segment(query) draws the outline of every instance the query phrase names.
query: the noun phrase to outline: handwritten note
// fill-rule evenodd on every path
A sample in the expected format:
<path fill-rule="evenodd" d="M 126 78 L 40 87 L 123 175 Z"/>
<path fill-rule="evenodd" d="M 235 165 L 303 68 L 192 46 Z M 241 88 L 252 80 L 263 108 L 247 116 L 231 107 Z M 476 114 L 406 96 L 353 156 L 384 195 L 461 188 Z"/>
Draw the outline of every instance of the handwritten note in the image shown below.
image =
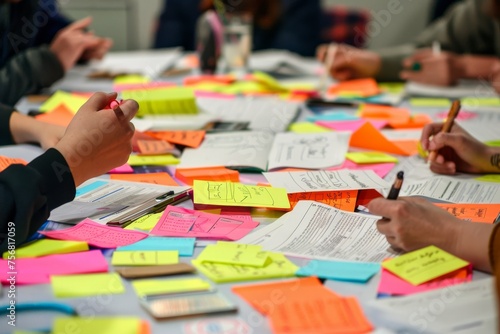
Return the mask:
<path fill-rule="evenodd" d="M 43 284 L 50 283 L 50 275 L 67 275 L 87 273 L 104 272 L 108 272 L 108 263 L 100 250 L 93 250 L 93 251 L 62 254 L 44 256 L 39 258 L 21 258 L 16 260 L 16 270 L 17 272 L 16 283 L 20 285 L 31 284 Z M 0 281 L 4 284 L 8 284 L 9 277 L 8 260 L 0 260 Z"/>
<path fill-rule="evenodd" d="M 179 262 L 178 256 L 179 256 L 178 251 L 122 251 L 118 250 L 113 252 L 112 261 L 113 266 L 141 266 L 160 265 L 175 264 Z"/>
<path fill-rule="evenodd" d="M 192 256 L 194 251 L 195 244 L 196 238 L 180 238 L 160 237 L 156 237 L 150 236 L 147 238 L 139 241 L 135 243 L 130 245 L 117 248 L 118 251 L 141 251 L 158 250 L 156 251 L 165 250 L 174 250 L 179 252 L 179 256 Z"/>
<path fill-rule="evenodd" d="M 383 267 L 394 274 L 414 285 L 418 285 L 465 267 L 469 265 L 469 263 L 450 254 L 434 246 L 430 246 L 408 253 L 382 263 Z"/>
<path fill-rule="evenodd" d="M 129 158 L 127 163 L 132 166 L 144 166 L 148 165 L 153 166 L 160 165 L 158 166 L 170 165 L 174 165 L 179 164 L 180 160 L 172 155 L 167 155 L 144 156 L 135 155 L 131 155 Z"/>
<path fill-rule="evenodd" d="M 259 224 L 252 220 L 245 220 L 207 213 L 174 206 L 168 206 L 164 212 L 158 223 L 151 232 L 152 235 L 165 236 L 195 237 L 228 240 L 238 240 L 245 236 Z"/>
<path fill-rule="evenodd" d="M 157 279 L 137 280 L 133 281 L 132 284 L 138 296 L 142 297 L 143 296 L 164 294 L 181 293 L 201 291 L 206 291 L 212 288 L 210 283 L 200 278 L 193 278 L 191 279 L 184 279 L 162 280 Z"/>
<path fill-rule="evenodd" d="M 270 260 L 267 252 L 261 250 L 257 251 L 249 249 L 230 248 L 218 245 L 207 245 L 197 258 L 198 261 L 235 265 L 239 265 L 257 267 L 263 267 Z"/>
<path fill-rule="evenodd" d="M 317 260 L 311 260 L 307 265 L 299 269 L 296 274 L 299 276 L 314 276 L 325 279 L 353 282 L 365 283 L 373 276 L 380 271 L 380 265 L 376 263 L 350 262 L 327 261 Z"/>
<path fill-rule="evenodd" d="M 193 148 L 199 147 L 205 137 L 206 131 L 200 130 L 194 130 L 192 131 L 164 131 L 146 132 L 150 135 L 173 144 L 176 144 Z"/>
<path fill-rule="evenodd" d="M 208 168 L 193 168 L 183 169 L 177 168 L 175 173 L 175 177 L 182 182 L 192 187 L 194 180 L 217 181 L 222 181 L 239 182 L 239 171 L 233 170 L 223 167 L 210 167 Z"/>
<path fill-rule="evenodd" d="M 44 231 L 39 233 L 51 238 L 62 240 L 80 240 L 88 242 L 89 245 L 102 248 L 114 248 L 131 244 L 147 237 L 148 235 L 142 232 L 128 230 L 124 230 L 120 228 L 107 226 L 96 223 L 87 218 L 75 226 L 67 229 L 54 231 Z"/>
<path fill-rule="evenodd" d="M 299 201 L 304 200 L 310 200 L 323 203 L 341 210 L 347 211 L 354 212 L 356 205 L 356 200 L 358 192 L 357 190 L 347 190 L 343 191 L 327 191 L 296 193 L 288 194 L 288 196 L 292 209 L 296 206 Z"/>
<path fill-rule="evenodd" d="M 90 322 L 88 317 L 55 317 L 52 329 L 52 333 L 57 334 L 67 333 L 69 328 L 77 328 L 79 334 L 89 334 L 100 333 L 105 329 L 107 334 L 145 334 L 149 333 L 149 324 L 142 319 L 130 317 L 93 317 Z"/>
<path fill-rule="evenodd" d="M 229 265 L 209 262 L 205 262 L 197 260 L 192 260 L 193 265 L 208 278 L 217 283 L 222 283 L 243 281 L 250 280 L 263 279 L 278 278 L 293 277 L 298 269 L 298 267 L 287 259 L 283 254 L 268 252 L 271 261 L 267 262 L 265 266 L 261 268 L 251 267 L 253 266 Z"/>
<path fill-rule="evenodd" d="M 121 294 L 125 292 L 125 290 L 120 277 L 117 273 L 101 273 L 97 274 L 76 275 L 66 276 L 56 276 L 58 275 L 51 276 L 51 281 L 53 290 L 55 297 L 61 298 L 78 297 L 83 297 L 97 295 Z"/>
<path fill-rule="evenodd" d="M 327 170 L 339 170 L 343 169 L 358 170 L 371 170 L 380 177 L 383 178 L 395 167 L 395 163 L 391 163 L 369 164 L 357 164 L 347 159 L 341 166 L 328 168 Z"/>
<path fill-rule="evenodd" d="M 139 149 L 142 155 L 159 155 L 169 153 L 176 149 L 173 145 L 168 142 L 161 140 L 138 140 L 137 143 Z"/>
<path fill-rule="evenodd" d="M 30 258 L 44 256 L 54 254 L 62 254 L 78 252 L 84 251 L 88 251 L 88 244 L 84 241 L 66 241 L 46 239 L 41 239 L 26 244 L 20 247 L 17 247 L 15 256 L 17 259 L 22 258 Z M 3 258 L 7 259 L 9 254 L 8 252 L 3 252 Z"/>
<path fill-rule="evenodd" d="M 263 187 L 246 185 L 238 183 L 224 182 L 212 182 L 195 180 L 193 184 L 194 196 L 194 203 L 199 204 L 227 206 L 259 207 L 288 209 L 290 206 L 286 190 L 282 188 Z"/>
<path fill-rule="evenodd" d="M 24 160 L 19 158 L 12 158 L 4 156 L 0 156 L 0 172 L 7 168 L 8 167 L 13 164 L 20 164 L 25 165 L 28 163 Z"/>
<path fill-rule="evenodd" d="M 397 163 L 398 159 L 395 157 L 385 153 L 381 152 L 350 152 L 346 154 L 346 158 L 358 164 L 364 164 L 385 163 Z"/>
<path fill-rule="evenodd" d="M 499 217 L 500 211 L 500 204 L 464 204 L 442 203 L 434 203 L 435 205 L 444 209 L 458 218 L 464 220 L 474 222 L 483 223 L 487 223 L 491 224 Z"/>
<path fill-rule="evenodd" d="M 135 220 L 125 227 L 125 229 L 130 230 L 140 230 L 149 232 L 158 222 L 162 214 L 161 211 L 160 213 L 148 214 L 145 215 Z"/>
<path fill-rule="evenodd" d="M 164 172 L 158 173 L 133 174 L 113 174 L 110 178 L 114 180 L 121 180 L 126 181 L 147 183 L 163 185 L 170 186 L 177 186 L 179 185 L 168 173 Z"/>

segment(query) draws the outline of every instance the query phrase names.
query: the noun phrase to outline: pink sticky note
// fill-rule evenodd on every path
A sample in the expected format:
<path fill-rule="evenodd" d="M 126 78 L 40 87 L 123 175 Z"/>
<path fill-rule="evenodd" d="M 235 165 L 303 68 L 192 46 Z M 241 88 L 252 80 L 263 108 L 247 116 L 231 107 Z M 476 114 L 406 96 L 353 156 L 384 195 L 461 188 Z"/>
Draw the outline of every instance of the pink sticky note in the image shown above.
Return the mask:
<path fill-rule="evenodd" d="M 373 170 L 379 177 L 383 178 L 394 168 L 395 164 L 393 163 L 366 164 L 357 164 L 349 160 L 345 160 L 341 166 L 332 167 L 327 169 L 328 170 L 350 169 L 353 170 Z"/>
<path fill-rule="evenodd" d="M 470 264 L 468 267 L 447 275 L 444 277 L 430 282 L 415 286 L 405 281 L 386 270 L 382 268 L 380 281 L 378 289 L 378 293 L 382 294 L 399 295 L 406 295 L 428 291 L 446 287 L 472 281 L 472 267 Z"/>
<path fill-rule="evenodd" d="M 128 164 L 124 164 L 124 165 L 117 167 L 113 169 L 108 172 L 110 174 L 125 174 L 134 173 L 134 172 L 133 168 L 129 165 Z"/>
<path fill-rule="evenodd" d="M 14 274 L 16 284 L 24 285 L 31 284 L 43 284 L 50 283 L 50 275 L 66 275 L 92 273 L 108 272 L 108 263 L 100 250 L 92 250 L 92 251 L 52 255 L 36 258 L 20 258 L 15 260 L 15 267 L 11 268 L 12 261 L 4 260 L 0 260 L 0 280 L 2 284 L 11 284 L 9 280 Z"/>
<path fill-rule="evenodd" d="M 195 96 L 198 98 L 208 98 L 227 99 L 234 99 L 235 97 L 235 95 L 231 94 L 219 93 L 215 92 L 211 92 L 205 91 L 195 90 Z"/>
<path fill-rule="evenodd" d="M 461 110 L 459 114 L 457 115 L 456 119 L 459 120 L 468 120 L 477 117 L 477 113 L 472 112 L 468 111 Z M 447 118 L 448 114 L 448 111 L 444 112 L 443 112 L 436 115 L 436 117 L 443 119 L 443 120 Z"/>
<path fill-rule="evenodd" d="M 164 236 L 189 237 L 207 238 L 221 240 L 238 240 L 247 234 L 256 227 L 260 223 L 247 219 L 242 219 L 206 213 L 173 206 L 168 206 L 159 221 L 150 233 L 153 235 Z"/>
<path fill-rule="evenodd" d="M 117 84 L 113 85 L 113 91 L 117 92 L 121 92 L 127 90 L 139 90 L 148 89 L 150 90 L 160 88 L 165 88 L 169 87 L 176 86 L 176 84 L 171 82 L 151 82 L 147 83 Z"/>
<path fill-rule="evenodd" d="M 132 244 L 147 237 L 149 235 L 142 232 L 130 230 L 125 230 L 119 227 L 111 227 L 99 224 L 87 218 L 75 226 L 64 230 L 52 231 L 45 231 L 40 233 L 50 238 L 62 240 L 80 240 L 85 241 L 90 245 L 102 248 L 115 248 L 120 246 L 124 246 Z"/>
<path fill-rule="evenodd" d="M 369 120 L 359 119 L 361 120 L 341 121 L 316 121 L 315 124 L 332 129 L 336 131 L 349 131 L 354 132 L 356 131 L 367 122 L 369 122 L 377 129 L 381 129 L 389 123 L 386 121 Z"/>

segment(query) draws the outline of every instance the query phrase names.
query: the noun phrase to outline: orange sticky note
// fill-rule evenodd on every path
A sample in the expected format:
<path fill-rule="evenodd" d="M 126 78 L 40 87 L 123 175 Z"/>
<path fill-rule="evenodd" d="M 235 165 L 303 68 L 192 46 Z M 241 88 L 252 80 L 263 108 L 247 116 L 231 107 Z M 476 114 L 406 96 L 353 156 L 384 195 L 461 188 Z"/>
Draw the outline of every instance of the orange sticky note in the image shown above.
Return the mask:
<path fill-rule="evenodd" d="M 335 85 L 329 88 L 328 94 L 337 95 L 353 95 L 362 97 L 366 97 L 376 95 L 380 93 L 380 90 L 375 80 L 371 78 L 367 78 L 365 79 L 360 79 L 345 81 Z"/>
<path fill-rule="evenodd" d="M 390 141 L 378 130 L 369 122 L 367 122 L 351 135 L 350 145 L 355 147 L 384 152 L 407 156 L 410 156 L 418 153 L 418 140 L 396 140 Z"/>
<path fill-rule="evenodd" d="M 21 164 L 26 165 L 27 163 L 25 160 L 17 158 L 12 158 L 4 156 L 0 156 L 0 172 L 7 168 L 8 167 L 13 164 Z"/>
<path fill-rule="evenodd" d="M 194 76 L 186 77 L 184 80 L 184 85 L 188 86 L 191 85 L 196 85 L 202 83 L 208 83 L 206 82 L 213 83 L 226 84 L 230 84 L 236 81 L 236 78 L 232 75 L 201 75 L 199 76 Z"/>
<path fill-rule="evenodd" d="M 176 170 L 175 177 L 182 182 L 188 185 L 193 185 L 193 180 L 216 181 L 222 181 L 239 182 L 239 172 L 234 170 L 229 169 L 222 167 L 199 168 L 179 169 Z"/>
<path fill-rule="evenodd" d="M 483 223 L 487 223 L 492 224 L 500 215 L 500 204 L 464 204 L 442 203 L 433 203 L 437 206 L 440 207 L 460 219 L 473 222 Z"/>
<path fill-rule="evenodd" d="M 301 200 L 310 200 L 320 202 L 342 210 L 347 211 L 354 212 L 356 206 L 357 190 L 349 190 L 347 191 L 335 191 L 321 192 L 299 193 L 288 194 L 289 201 L 292 209 L 294 208 L 297 203 Z"/>
<path fill-rule="evenodd" d="M 164 140 L 170 143 L 177 144 L 194 148 L 196 148 L 200 145 L 204 138 L 206 131 L 198 130 L 192 131 L 166 131 L 146 132 L 147 134 L 155 137 L 159 139 Z"/>
<path fill-rule="evenodd" d="M 395 129 L 401 129 L 418 128 L 422 128 L 426 125 L 432 123 L 432 119 L 429 115 L 423 114 L 416 114 L 418 115 L 413 115 L 405 122 L 393 121 L 389 121 L 388 124 L 391 127 Z"/>
<path fill-rule="evenodd" d="M 149 183 L 170 186 L 177 186 L 179 185 L 168 173 L 162 172 L 157 173 L 135 174 L 114 174 L 110 175 L 110 179 L 136 182 Z"/>
<path fill-rule="evenodd" d="M 389 122 L 395 122 L 397 123 L 408 122 L 410 118 L 410 110 L 403 108 L 397 108 L 389 106 L 364 104 L 361 108 L 360 116 L 361 118 L 377 120 L 383 120 Z"/>
<path fill-rule="evenodd" d="M 60 104 L 60 105 L 51 111 L 43 114 L 37 115 L 35 118 L 40 121 L 47 123 L 64 126 L 68 126 L 72 119 L 74 115 L 64 104 Z"/>
<path fill-rule="evenodd" d="M 160 154 L 171 153 L 175 148 L 173 145 L 165 141 L 161 140 L 138 140 L 137 143 L 140 153 L 144 155 L 156 155 Z"/>

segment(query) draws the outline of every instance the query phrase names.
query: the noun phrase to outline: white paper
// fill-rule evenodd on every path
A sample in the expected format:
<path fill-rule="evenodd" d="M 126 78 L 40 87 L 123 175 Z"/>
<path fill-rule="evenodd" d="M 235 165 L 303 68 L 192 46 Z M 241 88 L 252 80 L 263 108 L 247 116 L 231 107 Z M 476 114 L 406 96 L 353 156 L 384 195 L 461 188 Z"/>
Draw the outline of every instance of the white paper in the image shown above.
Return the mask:
<path fill-rule="evenodd" d="M 328 259 L 369 262 L 379 262 L 388 257 L 392 257 L 397 254 L 391 249 L 384 236 L 377 231 L 376 222 L 380 217 L 342 211 L 322 203 L 311 201 L 300 201 L 291 212 L 286 214 L 273 223 L 242 238 L 238 243 L 260 245 L 266 250 L 271 251 L 282 252 L 287 255 L 319 259 Z"/>
<path fill-rule="evenodd" d="M 490 83 L 485 81 L 469 80 L 461 80 L 458 85 L 451 87 L 447 87 L 428 85 L 411 82 L 406 83 L 406 94 L 412 96 L 419 96 L 456 98 L 471 97 L 496 97 L 497 95 Z"/>
<path fill-rule="evenodd" d="M 344 169 L 336 171 L 318 171 L 296 172 L 279 172 L 263 173 L 266 178 L 273 187 L 285 188 L 288 193 L 314 192 L 323 191 L 348 190 L 367 189 L 379 189 L 390 188 L 392 185 L 382 179 L 371 170 L 350 170 Z"/>
<path fill-rule="evenodd" d="M 474 119 L 466 121 L 457 121 L 458 124 L 472 136 L 478 140 L 482 142 L 491 141 L 500 139 L 499 123 L 500 119 L 500 113 L 497 112 L 497 119 L 483 120 L 485 119 L 478 120 Z M 478 115 L 482 115 L 482 113 L 478 113 Z"/>
<path fill-rule="evenodd" d="M 262 170 L 266 170 L 269 151 L 272 145 L 274 135 L 268 132 L 252 131 L 238 131 L 225 133 L 207 134 L 202 144 L 196 149 L 185 149 L 182 155 L 180 164 L 177 168 L 189 168 L 204 167 L 223 166 L 235 168 L 256 168 Z"/>
<path fill-rule="evenodd" d="M 465 180 L 454 177 L 435 177 L 423 181 L 411 182 L 405 182 L 402 187 L 399 196 L 423 196 L 454 203 L 480 203 L 491 204 L 500 203 L 500 186 L 496 183 L 482 182 L 471 180 Z"/>
<path fill-rule="evenodd" d="M 207 113 L 200 112 L 200 113 L 193 115 L 145 115 L 142 119 L 152 123 L 151 130 L 199 130 L 203 128 L 207 123 L 219 120 L 218 116 L 211 115 Z"/>
<path fill-rule="evenodd" d="M 285 50 L 264 50 L 266 51 L 255 52 L 251 54 L 249 61 L 249 66 L 252 70 L 257 71 L 272 72 L 287 71 L 291 74 L 308 75 L 317 74 L 319 70 L 323 68 L 320 62 L 313 58 L 304 58 L 298 55 Z"/>
<path fill-rule="evenodd" d="M 276 135 L 274 142 L 269 155 L 268 170 L 287 167 L 314 169 L 321 169 L 330 167 L 340 165 L 345 161 L 345 156 L 349 149 L 350 132 L 327 132 L 323 133 L 308 133 L 304 134 L 294 133 L 281 133 Z"/>
<path fill-rule="evenodd" d="M 497 333 L 497 316 L 494 286 L 494 280 L 490 278 L 485 278 L 474 282 L 451 286 L 441 289 L 395 298 L 386 298 L 368 302 L 368 312 L 378 319 L 383 321 L 385 326 L 406 333 L 409 328 L 411 333 L 452 333 L 469 334 L 484 333 Z"/>

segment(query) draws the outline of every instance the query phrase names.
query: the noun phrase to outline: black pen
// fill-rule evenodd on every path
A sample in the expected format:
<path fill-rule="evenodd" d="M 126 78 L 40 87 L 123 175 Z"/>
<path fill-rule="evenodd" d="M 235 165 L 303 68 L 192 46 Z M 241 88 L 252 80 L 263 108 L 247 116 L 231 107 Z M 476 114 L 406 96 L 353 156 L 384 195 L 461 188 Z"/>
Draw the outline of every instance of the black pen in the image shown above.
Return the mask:
<path fill-rule="evenodd" d="M 403 171 L 399 171 L 397 174 L 396 180 L 395 181 L 391 188 L 389 193 L 387 197 L 388 200 L 396 200 L 398 197 L 400 190 L 402 186 L 404 177 L 404 173 Z"/>

